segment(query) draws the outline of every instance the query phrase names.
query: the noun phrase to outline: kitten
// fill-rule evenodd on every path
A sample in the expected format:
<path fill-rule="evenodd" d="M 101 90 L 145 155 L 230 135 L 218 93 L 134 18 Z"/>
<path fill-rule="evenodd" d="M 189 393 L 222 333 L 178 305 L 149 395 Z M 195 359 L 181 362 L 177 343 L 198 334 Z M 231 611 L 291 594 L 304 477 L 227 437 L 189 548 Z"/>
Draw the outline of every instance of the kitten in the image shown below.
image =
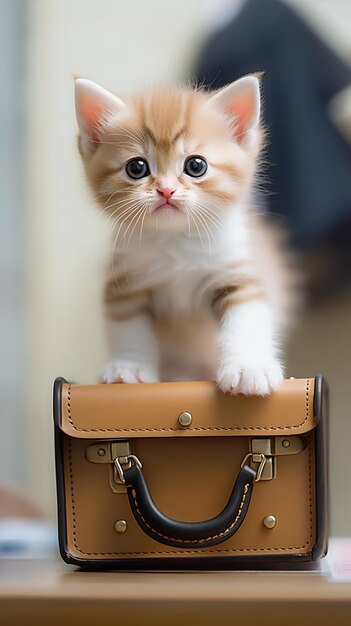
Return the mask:
<path fill-rule="evenodd" d="M 90 80 L 76 79 L 76 110 L 80 130 L 79 147 L 90 186 L 114 226 L 113 268 L 106 284 L 105 297 L 108 338 L 112 358 L 105 368 L 102 380 L 107 383 L 155 382 L 160 380 L 215 379 L 223 392 L 266 395 L 278 386 L 284 376 L 278 356 L 278 316 L 270 291 L 272 278 L 259 242 L 264 232 L 252 205 L 252 195 L 261 143 L 259 80 L 251 74 L 214 93 L 184 88 L 164 88 L 147 91 L 121 100 Z"/>

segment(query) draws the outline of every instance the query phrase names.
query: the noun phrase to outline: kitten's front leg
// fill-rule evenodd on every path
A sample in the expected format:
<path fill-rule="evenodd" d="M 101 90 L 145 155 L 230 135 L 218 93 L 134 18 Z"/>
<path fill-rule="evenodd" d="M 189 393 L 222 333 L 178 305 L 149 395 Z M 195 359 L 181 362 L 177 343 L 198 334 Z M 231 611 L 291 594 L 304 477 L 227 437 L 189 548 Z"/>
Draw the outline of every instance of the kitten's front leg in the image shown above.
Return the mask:
<path fill-rule="evenodd" d="M 135 383 L 139 382 L 150 383 L 159 381 L 158 364 L 158 348 L 150 316 L 146 313 L 142 313 L 125 320 L 107 320 L 107 334 L 109 346 L 112 357 L 111 361 L 106 364 L 102 376 L 103 383 Z"/>
<path fill-rule="evenodd" d="M 278 387 L 283 379 L 283 368 L 278 358 L 277 339 L 275 335 L 274 322 L 271 309 L 265 301 L 251 290 L 251 296 L 237 288 L 233 289 L 232 295 L 228 297 L 228 290 L 223 298 L 219 337 L 220 359 L 217 380 L 220 389 L 226 392 L 265 396 Z"/>

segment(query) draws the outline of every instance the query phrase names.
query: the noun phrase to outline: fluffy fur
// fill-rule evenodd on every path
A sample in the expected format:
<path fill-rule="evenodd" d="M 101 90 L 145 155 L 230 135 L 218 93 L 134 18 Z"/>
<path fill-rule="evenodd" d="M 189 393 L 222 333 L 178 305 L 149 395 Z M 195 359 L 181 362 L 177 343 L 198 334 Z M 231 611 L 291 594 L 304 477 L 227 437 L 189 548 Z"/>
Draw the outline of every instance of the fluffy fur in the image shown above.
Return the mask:
<path fill-rule="evenodd" d="M 224 392 L 266 395 L 279 385 L 284 374 L 278 356 L 279 315 L 275 306 L 269 255 L 262 256 L 264 231 L 252 206 L 252 193 L 262 137 L 259 121 L 259 82 L 257 76 L 247 76 L 213 94 L 185 88 L 167 88 L 151 90 L 122 100 L 91 81 L 79 78 L 76 82 L 77 117 L 80 129 L 79 146 L 89 183 L 98 202 L 109 217 L 113 231 L 113 265 L 105 287 L 106 318 L 111 360 L 104 368 L 103 379 L 106 383 L 124 382 L 129 383 L 164 380 L 215 379 Z M 195 177 L 186 172 L 186 164 L 190 157 L 205 158 L 208 170 L 201 176 Z M 131 178 L 126 167 L 133 158 L 147 163 L 149 173 L 138 180 Z"/>

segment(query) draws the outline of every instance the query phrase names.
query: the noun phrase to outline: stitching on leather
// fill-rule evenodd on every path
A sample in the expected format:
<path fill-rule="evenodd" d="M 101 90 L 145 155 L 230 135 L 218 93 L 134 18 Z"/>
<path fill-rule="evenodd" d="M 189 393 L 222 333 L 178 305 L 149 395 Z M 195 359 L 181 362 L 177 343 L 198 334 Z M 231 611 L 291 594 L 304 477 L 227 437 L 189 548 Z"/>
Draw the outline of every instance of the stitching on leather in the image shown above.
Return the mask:
<path fill-rule="evenodd" d="M 69 453 L 69 464 L 71 491 L 73 527 L 73 534 L 74 546 L 82 555 L 91 556 L 110 556 L 115 557 L 134 556 L 147 555 L 151 556 L 158 555 L 167 555 L 172 556 L 188 554 L 194 556 L 202 553 L 206 555 L 213 553 L 220 553 L 218 554 L 228 553 L 232 554 L 239 553 L 280 552 L 285 552 L 293 550 L 302 550 L 309 546 L 311 541 L 313 528 L 312 511 L 312 479 L 311 474 L 312 470 L 311 453 L 311 446 L 310 442 L 308 443 L 309 455 L 309 483 L 310 487 L 309 492 L 310 516 L 310 529 L 308 541 L 301 546 L 291 546 L 268 548 L 255 548 L 217 549 L 206 549 L 188 550 L 184 549 L 180 552 L 172 551 L 151 551 L 117 552 L 87 552 L 79 548 L 77 544 L 74 494 L 73 471 L 73 466 L 71 454 L 71 440 L 68 441 Z"/>
<path fill-rule="evenodd" d="M 76 543 L 76 527 L 75 510 L 74 489 L 73 481 L 73 477 L 72 456 L 71 443 L 69 440 L 69 453 L 68 458 L 69 462 L 70 480 L 71 502 L 72 507 L 72 511 L 73 525 L 72 523 L 73 531 L 74 544 L 77 548 Z"/>
<path fill-rule="evenodd" d="M 309 419 L 309 400 L 310 382 L 308 378 L 306 381 L 305 398 L 305 417 L 302 422 L 293 425 L 283 426 L 254 426 L 232 427 L 199 427 L 187 428 L 187 431 L 199 432 L 204 431 L 224 432 L 237 431 L 245 431 L 256 430 L 260 431 L 275 430 L 275 431 L 288 430 L 299 428 Z M 78 432 L 145 432 L 171 432 L 184 431 L 180 428 L 101 428 L 95 428 L 91 429 L 78 427 L 74 424 L 71 413 L 71 385 L 68 385 L 67 398 L 67 408 L 68 420 L 74 430 Z"/>
<path fill-rule="evenodd" d="M 310 514 L 309 519 L 310 527 L 309 542 L 312 538 L 313 532 L 313 527 L 312 506 L 312 466 L 311 449 L 311 445 L 309 442 L 309 496 L 310 510 Z"/>
<path fill-rule="evenodd" d="M 146 526 L 155 534 L 166 539 L 174 542 L 194 544 L 203 543 L 210 541 L 217 538 L 222 537 L 229 533 L 234 527 L 237 523 L 241 515 L 242 511 L 247 495 L 249 489 L 249 485 L 247 482 L 244 486 L 243 494 L 242 498 L 237 515 L 233 523 L 224 531 L 220 533 L 203 539 L 195 540 L 185 540 L 169 537 L 157 531 L 150 526 L 141 514 L 136 497 L 136 493 L 134 489 L 132 490 L 132 494 L 137 511 L 140 517 Z"/>
<path fill-rule="evenodd" d="M 103 553 L 87 552 L 80 550 L 78 546 L 74 545 L 80 553 L 84 555 L 95 556 L 111 556 L 115 557 L 147 555 L 151 556 L 158 555 L 180 556 L 187 555 L 195 556 L 202 553 L 206 555 L 213 553 L 231 553 L 231 554 L 243 552 L 249 552 L 250 554 L 258 552 L 286 552 L 292 550 L 301 550 L 308 546 L 310 542 L 308 541 L 302 546 L 295 547 L 295 546 L 276 548 L 258 548 L 232 549 L 210 550 L 209 549 L 203 550 L 187 550 L 185 549 L 180 552 L 174 551 L 160 551 L 120 552 L 119 553 L 113 552 L 107 552 Z"/>

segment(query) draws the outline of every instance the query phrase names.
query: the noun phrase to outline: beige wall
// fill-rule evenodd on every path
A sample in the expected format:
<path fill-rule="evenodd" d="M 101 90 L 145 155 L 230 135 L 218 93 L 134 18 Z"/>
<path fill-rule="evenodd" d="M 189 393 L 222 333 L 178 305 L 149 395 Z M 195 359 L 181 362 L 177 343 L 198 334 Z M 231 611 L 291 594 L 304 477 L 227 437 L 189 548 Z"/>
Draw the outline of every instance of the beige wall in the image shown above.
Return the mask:
<path fill-rule="evenodd" d="M 30 248 L 28 263 L 28 278 L 30 305 L 28 332 L 30 339 L 30 402 L 28 418 L 30 423 L 30 459 L 28 479 L 30 493 L 53 512 L 54 504 L 51 399 L 51 383 L 55 376 L 62 375 L 72 380 L 89 382 L 96 379 L 105 356 L 100 299 L 103 272 L 107 257 L 108 237 L 106 226 L 95 210 L 86 188 L 75 145 L 76 126 L 74 112 L 72 75 L 76 74 L 94 79 L 113 91 L 122 92 L 148 84 L 182 79 L 191 65 L 194 54 L 215 13 L 230 4 L 227 0 L 179 0 L 172 2 L 160 0 L 31 0 L 31 45 L 29 53 L 29 81 L 30 87 L 28 177 L 29 208 L 28 221 Z M 317 314 L 310 313 L 297 332 L 295 346 L 290 352 L 290 375 L 302 375 L 325 369 L 336 383 L 338 400 L 334 400 L 338 422 L 334 429 L 333 458 L 335 465 L 333 480 L 339 512 L 335 514 L 335 527 L 339 534 L 348 530 L 338 486 L 341 469 L 347 469 L 347 453 L 343 429 L 351 436 L 349 421 L 343 407 L 347 405 L 347 394 L 342 373 L 348 366 L 348 357 L 342 350 L 343 342 L 342 328 L 347 328 L 348 303 L 340 302 Z M 303 11 L 307 6 L 310 19 L 316 19 L 344 52 L 349 45 L 351 26 L 351 7 L 348 1 L 322 1 L 305 3 L 292 1 Z M 333 342 L 334 333 L 340 349 L 338 355 L 340 376 L 328 361 L 328 350 L 321 351 L 321 340 L 329 318 L 334 327 L 328 341 Z M 337 453 L 339 445 L 343 452 L 342 461 Z M 351 494 L 348 486 L 348 501 Z"/>

